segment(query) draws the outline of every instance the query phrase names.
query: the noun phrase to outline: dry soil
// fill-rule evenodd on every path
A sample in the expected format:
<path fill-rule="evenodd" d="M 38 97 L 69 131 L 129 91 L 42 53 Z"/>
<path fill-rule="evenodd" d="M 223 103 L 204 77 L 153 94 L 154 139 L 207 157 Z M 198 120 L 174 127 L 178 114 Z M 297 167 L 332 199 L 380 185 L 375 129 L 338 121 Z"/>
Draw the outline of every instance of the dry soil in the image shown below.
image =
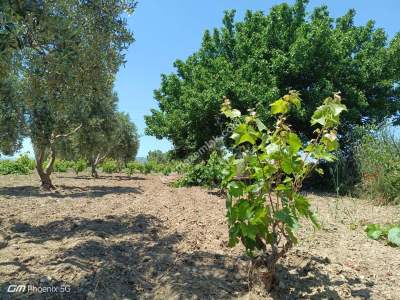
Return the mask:
<path fill-rule="evenodd" d="M 278 266 L 278 283 L 270 293 L 260 290 L 249 290 L 247 273 L 249 260 L 244 254 L 242 246 L 227 248 L 227 225 L 225 219 L 225 199 L 217 192 L 197 187 L 175 189 L 168 184 L 173 178 L 160 175 L 137 175 L 130 177 L 119 175 L 103 175 L 98 179 L 66 173 L 52 176 L 59 191 L 50 193 L 39 191 L 37 176 L 0 176 L 0 299 L 231 299 L 400 299 L 400 249 L 391 247 L 382 242 L 368 239 L 363 230 L 368 222 L 400 222 L 400 209 L 394 206 L 378 207 L 359 199 L 309 195 L 322 223 L 322 230 L 315 230 L 307 223 L 299 230 L 300 242 Z M 57 287 L 57 292 L 6 293 L 10 284 L 40 288 Z"/>

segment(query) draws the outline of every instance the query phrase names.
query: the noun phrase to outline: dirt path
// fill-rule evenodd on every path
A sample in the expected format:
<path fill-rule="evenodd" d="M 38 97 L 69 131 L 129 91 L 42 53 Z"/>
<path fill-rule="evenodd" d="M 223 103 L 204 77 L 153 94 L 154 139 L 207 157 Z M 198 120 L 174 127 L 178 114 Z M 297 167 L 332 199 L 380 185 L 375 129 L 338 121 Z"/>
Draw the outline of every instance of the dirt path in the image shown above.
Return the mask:
<path fill-rule="evenodd" d="M 59 193 L 44 193 L 37 190 L 37 176 L 0 176 L 0 299 L 14 299 L 18 298 L 41 299 L 225 299 L 233 298 L 250 299 L 346 299 L 400 299 L 400 250 L 366 238 L 362 227 L 367 222 L 400 221 L 400 211 L 398 207 L 375 207 L 363 201 L 312 196 L 314 205 L 321 217 L 323 230 L 315 231 L 308 225 L 302 227 L 300 234 L 304 239 L 279 266 L 280 285 L 270 294 L 247 291 L 247 260 L 240 246 L 233 249 L 226 247 L 227 231 L 225 220 L 225 200 L 217 194 L 200 188 L 172 188 L 167 185 L 169 178 L 155 175 L 148 176 L 138 175 L 131 178 L 123 176 L 104 176 L 96 181 L 84 176 L 76 178 L 71 174 L 57 174 L 54 181 L 59 188 Z M 26 285 L 38 287 L 69 285 L 71 290 L 67 293 L 6 293 L 10 284 Z"/>

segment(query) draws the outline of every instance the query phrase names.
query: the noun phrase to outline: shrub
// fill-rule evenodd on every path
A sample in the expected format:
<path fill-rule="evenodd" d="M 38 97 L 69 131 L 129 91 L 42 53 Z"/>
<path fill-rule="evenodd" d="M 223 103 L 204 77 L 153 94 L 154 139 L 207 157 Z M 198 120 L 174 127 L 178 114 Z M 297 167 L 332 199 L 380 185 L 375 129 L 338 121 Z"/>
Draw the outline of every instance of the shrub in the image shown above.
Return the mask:
<path fill-rule="evenodd" d="M 175 161 L 171 163 L 173 172 L 175 172 L 179 174 L 183 174 L 189 171 L 189 169 L 193 166 L 187 162 L 183 161 Z"/>
<path fill-rule="evenodd" d="M 25 175 L 29 174 L 31 170 L 26 166 L 21 164 L 16 163 L 16 161 L 8 160 L 4 160 L 0 161 L 0 174 L 3 175 L 15 174 L 18 175 Z"/>
<path fill-rule="evenodd" d="M 140 173 L 144 173 L 144 164 L 142 163 L 138 163 L 137 167 L 137 171 Z"/>
<path fill-rule="evenodd" d="M 1 175 L 5 175 L 12 174 L 12 161 L 8 160 L 0 160 L 0 173 Z"/>
<path fill-rule="evenodd" d="M 129 176 L 131 176 L 134 172 L 138 172 L 144 174 L 148 174 L 154 172 L 161 172 L 165 175 L 169 175 L 173 170 L 173 164 L 169 163 L 160 164 L 155 161 L 147 161 L 143 163 L 141 162 L 136 161 L 132 161 L 127 164 L 124 170 L 127 174 Z"/>
<path fill-rule="evenodd" d="M 389 224 L 385 225 L 373 224 L 369 224 L 366 228 L 365 230 L 367 234 L 368 237 L 375 240 L 385 240 L 391 245 L 400 247 L 400 224 Z"/>
<path fill-rule="evenodd" d="M 0 175 L 7 175 L 11 174 L 20 175 L 26 175 L 30 173 L 35 167 L 35 162 L 31 159 L 25 154 L 24 154 L 15 160 L 0 160 Z"/>
<path fill-rule="evenodd" d="M 314 225 L 318 226 L 315 216 L 311 209 L 309 201 L 300 191 L 303 181 L 314 169 L 322 171 L 316 167 L 319 161 L 333 161 L 336 157 L 331 153 L 338 148 L 336 132 L 336 127 L 339 123 L 339 114 L 346 109 L 337 93 L 333 98 L 327 98 L 320 107 L 316 109 L 311 120 L 311 125 L 320 125 L 314 132 L 316 137 L 305 144 L 296 133 L 286 124 L 287 114 L 292 110 L 300 110 L 301 102 L 298 92 L 291 91 L 289 94 L 271 104 L 271 114 L 277 116 L 275 125 L 271 131 L 256 117 L 255 113 L 242 117 L 240 111 L 231 108 L 229 100 L 225 99 L 221 110 L 224 115 L 236 122 L 232 136 L 236 154 L 229 159 L 229 163 L 224 180 L 227 187 L 227 214 L 229 230 L 229 246 L 235 246 L 240 240 L 244 245 L 248 254 L 253 257 L 253 264 L 250 279 L 253 283 L 256 268 L 263 267 L 267 269 L 262 279 L 268 289 L 272 285 L 277 261 L 288 252 L 297 241 L 295 232 L 299 225 L 300 218 L 309 219 Z"/>
<path fill-rule="evenodd" d="M 56 160 L 54 164 L 54 171 L 57 172 L 65 172 L 71 167 L 71 163 L 69 161 L 63 160 Z"/>
<path fill-rule="evenodd" d="M 338 198 L 341 195 L 347 195 L 356 196 L 355 187 L 360 181 L 357 167 L 355 163 L 353 153 L 347 153 L 340 149 L 333 154 L 338 158 L 333 162 L 320 161 L 319 167 L 323 172 L 312 172 L 308 178 L 306 178 L 303 184 L 304 189 L 322 192 L 335 193 Z"/>
<path fill-rule="evenodd" d="M 136 167 L 136 163 L 134 162 L 128 162 L 125 167 L 124 171 L 128 176 L 132 176 L 134 172 L 138 169 Z"/>
<path fill-rule="evenodd" d="M 211 154 L 207 162 L 202 162 L 198 164 L 191 165 L 186 171 L 186 173 L 182 178 L 177 181 L 175 185 L 179 187 L 182 186 L 188 186 L 199 185 L 203 186 L 212 187 L 220 186 L 223 179 L 223 170 L 227 162 L 215 151 L 211 153 Z"/>
<path fill-rule="evenodd" d="M 142 172 L 145 174 L 150 174 L 152 172 L 158 172 L 159 170 L 159 166 L 156 162 L 150 161 L 148 161 L 143 164 Z"/>
<path fill-rule="evenodd" d="M 30 170 L 34 170 L 36 166 L 36 164 L 35 160 L 31 159 L 27 154 L 22 154 L 17 158 L 16 163 L 27 167 Z"/>
<path fill-rule="evenodd" d="M 137 172 L 141 172 L 142 170 L 142 164 L 140 162 L 136 161 L 132 161 L 127 163 L 125 168 L 124 170 L 127 175 L 130 176 L 134 173 Z"/>
<path fill-rule="evenodd" d="M 366 132 L 356 148 L 355 156 L 357 167 L 361 177 L 361 181 L 358 186 L 358 191 L 361 196 L 376 200 L 382 205 L 389 202 L 400 203 L 400 140 L 393 135 L 389 130 L 387 126 L 373 129 Z"/>
<path fill-rule="evenodd" d="M 102 171 L 109 174 L 117 172 L 120 170 L 120 166 L 119 163 L 115 160 L 110 159 L 105 161 L 101 164 L 101 167 Z"/>
<path fill-rule="evenodd" d="M 79 159 L 73 163 L 72 169 L 73 169 L 76 175 L 77 175 L 85 170 L 86 170 L 87 166 L 87 162 L 83 159 Z"/>
<path fill-rule="evenodd" d="M 156 173 L 162 172 L 164 165 L 162 164 L 160 164 L 155 161 L 148 161 L 143 164 L 143 168 L 142 172 L 145 174 Z"/>
<path fill-rule="evenodd" d="M 169 165 L 165 165 L 167 166 L 163 166 L 162 171 L 163 175 L 167 175 L 166 176 L 171 174 L 172 172 L 172 167 Z"/>
<path fill-rule="evenodd" d="M 186 172 L 183 177 L 179 179 L 175 182 L 174 186 L 179 187 L 187 186 L 202 185 L 206 180 L 205 173 L 205 164 L 206 163 L 203 162 L 189 166 Z"/>

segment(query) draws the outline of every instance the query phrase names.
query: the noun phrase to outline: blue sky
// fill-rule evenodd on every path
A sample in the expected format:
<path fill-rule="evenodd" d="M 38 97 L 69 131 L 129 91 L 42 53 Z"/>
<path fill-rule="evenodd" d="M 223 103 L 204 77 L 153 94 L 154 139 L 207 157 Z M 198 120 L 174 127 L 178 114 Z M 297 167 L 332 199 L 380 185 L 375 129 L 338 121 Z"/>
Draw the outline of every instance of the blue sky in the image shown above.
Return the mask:
<path fill-rule="evenodd" d="M 138 156 L 146 156 L 149 150 L 159 149 L 165 152 L 171 148 L 171 144 L 165 140 L 158 140 L 152 137 L 144 136 L 144 115 L 149 114 L 151 108 L 156 108 L 157 104 L 153 97 L 153 90 L 159 87 L 161 73 L 169 73 L 174 71 L 172 64 L 177 59 L 184 59 L 199 48 L 204 30 L 221 26 L 224 9 L 237 9 L 237 19 L 242 19 L 246 9 L 268 11 L 270 7 L 284 1 L 252 0 L 205 0 L 201 1 L 187 0 L 140 0 L 136 12 L 128 18 L 129 28 L 133 31 L 136 40 L 130 47 L 126 56 L 127 62 L 118 72 L 115 89 L 119 95 L 119 110 L 128 112 L 142 136 Z M 355 8 L 357 12 L 356 25 L 364 24 L 370 19 L 375 19 L 377 27 L 383 27 L 390 37 L 400 30 L 400 23 L 398 14 L 400 10 L 400 0 L 367 1 L 363 0 L 333 1 L 320 1 L 316 0 L 309 3 L 308 9 L 324 4 L 328 5 L 332 17 L 342 16 L 349 8 Z M 25 141 L 22 152 L 32 151 L 29 141 Z M 290 4 L 295 1 L 286 1 Z"/>

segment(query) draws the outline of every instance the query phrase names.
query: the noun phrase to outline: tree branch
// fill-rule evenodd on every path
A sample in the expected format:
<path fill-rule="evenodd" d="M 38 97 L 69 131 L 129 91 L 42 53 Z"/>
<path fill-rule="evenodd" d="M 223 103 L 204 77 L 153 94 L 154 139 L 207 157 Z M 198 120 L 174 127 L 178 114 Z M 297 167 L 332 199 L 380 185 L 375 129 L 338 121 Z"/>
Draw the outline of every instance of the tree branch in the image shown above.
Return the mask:
<path fill-rule="evenodd" d="M 82 126 L 82 124 L 80 124 L 80 125 L 70 132 L 66 134 L 59 134 L 54 137 L 54 139 L 57 139 L 62 137 L 63 138 L 67 137 L 77 132 Z"/>
<path fill-rule="evenodd" d="M 108 156 L 111 151 L 108 151 L 102 156 L 101 157 L 99 152 L 98 154 L 95 161 L 95 165 L 96 165 L 101 162 Z"/>

